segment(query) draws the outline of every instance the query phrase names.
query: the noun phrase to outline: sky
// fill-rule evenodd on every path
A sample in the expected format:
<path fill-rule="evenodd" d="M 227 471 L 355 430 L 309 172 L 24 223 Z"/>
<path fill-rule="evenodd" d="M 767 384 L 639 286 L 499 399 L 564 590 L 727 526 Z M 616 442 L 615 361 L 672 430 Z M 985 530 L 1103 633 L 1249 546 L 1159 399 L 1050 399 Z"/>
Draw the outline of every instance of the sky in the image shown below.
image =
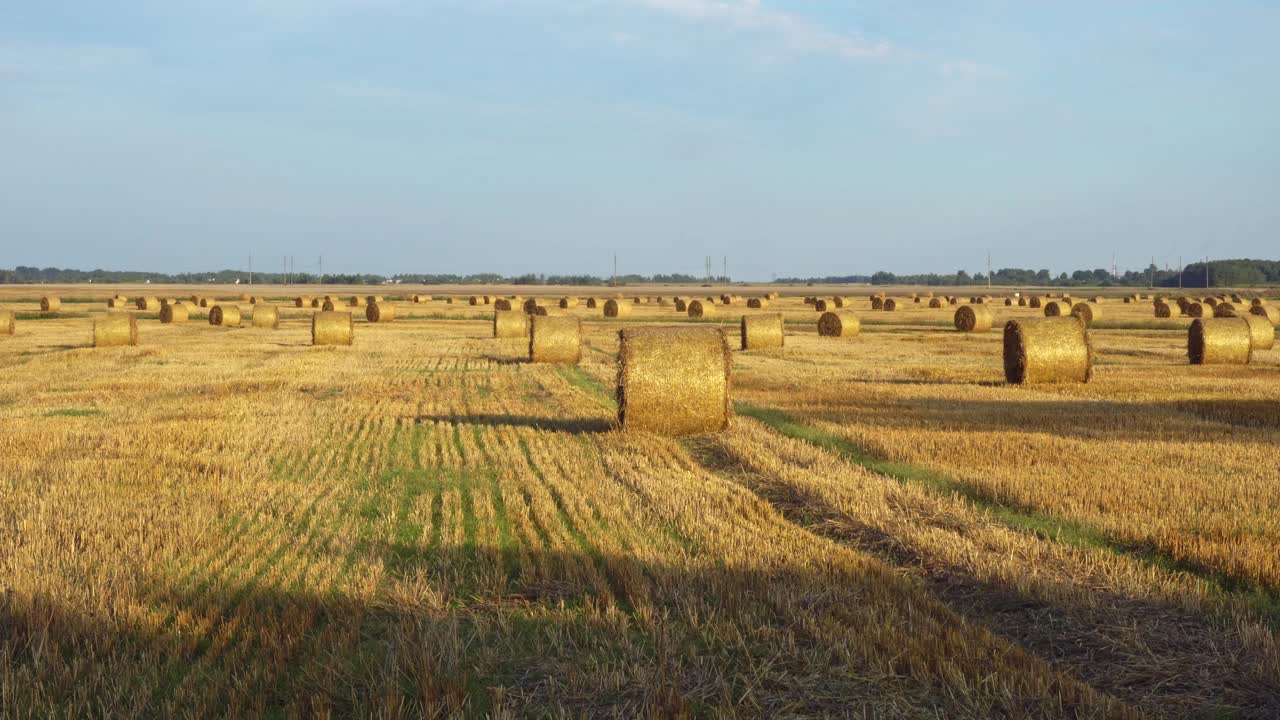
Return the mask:
<path fill-rule="evenodd" d="M 615 252 L 620 273 L 703 273 L 706 255 L 737 279 L 985 270 L 988 251 L 995 267 L 1081 269 L 1169 265 L 1201 258 L 1280 256 L 1280 2 L 1234 0 L 1080 0 L 1073 2 L 973 0 L 43 0 L 0 0 L 0 268 L 24 265 L 178 272 L 235 268 L 276 269 L 291 254 L 298 270 L 345 272 L 610 274 Z"/>

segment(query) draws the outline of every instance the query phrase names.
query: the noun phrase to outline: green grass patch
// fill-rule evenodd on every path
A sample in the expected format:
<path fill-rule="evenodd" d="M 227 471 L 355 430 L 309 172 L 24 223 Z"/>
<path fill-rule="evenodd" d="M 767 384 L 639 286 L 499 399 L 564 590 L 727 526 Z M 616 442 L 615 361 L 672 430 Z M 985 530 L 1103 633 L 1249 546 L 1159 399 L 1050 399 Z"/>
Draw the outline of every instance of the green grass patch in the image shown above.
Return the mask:
<path fill-rule="evenodd" d="M 95 408 L 66 408 L 48 411 L 43 415 L 46 417 L 90 417 L 104 415 L 103 411 Z"/>
<path fill-rule="evenodd" d="M 20 312 L 15 314 L 16 320 L 33 321 L 48 320 L 82 318 L 86 318 L 90 316 L 87 312 Z"/>
<path fill-rule="evenodd" d="M 782 435 L 804 441 L 832 452 L 855 464 L 903 483 L 917 483 L 931 493 L 951 497 L 958 496 L 975 508 L 983 511 L 1010 528 L 1034 534 L 1043 539 L 1073 546 L 1100 549 L 1134 558 L 1144 564 L 1170 572 L 1187 574 L 1206 584 L 1211 593 L 1230 596 L 1245 603 L 1274 626 L 1280 627 L 1280 590 L 1261 585 L 1249 579 L 1228 574 L 1200 564 L 1176 558 L 1164 552 L 1117 538 L 1085 524 L 1045 514 L 1034 509 L 1001 502 L 981 488 L 918 465 L 887 460 L 877 456 L 857 444 L 799 420 L 780 410 L 736 402 L 735 409 L 738 414 L 755 419 Z"/>
<path fill-rule="evenodd" d="M 603 406 L 613 411 L 617 411 L 617 404 L 615 394 L 581 368 L 576 366 L 560 367 L 557 372 L 570 384 L 586 393 Z"/>

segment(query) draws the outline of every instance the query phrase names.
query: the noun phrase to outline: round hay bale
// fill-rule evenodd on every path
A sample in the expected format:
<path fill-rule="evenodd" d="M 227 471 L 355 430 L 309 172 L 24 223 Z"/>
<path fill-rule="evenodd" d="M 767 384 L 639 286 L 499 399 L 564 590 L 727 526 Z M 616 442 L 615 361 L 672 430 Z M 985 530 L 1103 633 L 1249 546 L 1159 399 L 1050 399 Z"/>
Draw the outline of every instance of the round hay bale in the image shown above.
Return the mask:
<path fill-rule="evenodd" d="M 1044 316 L 1049 318 L 1056 317 L 1064 317 L 1071 314 L 1071 306 L 1061 301 L 1049 301 L 1044 304 Z"/>
<path fill-rule="evenodd" d="M 835 308 L 840 309 L 852 307 L 852 299 L 844 296 L 833 296 L 832 301 Z"/>
<path fill-rule="evenodd" d="M 1080 319 L 1087 327 L 1092 325 L 1095 321 L 1101 318 L 1101 308 L 1092 302 L 1078 302 L 1071 309 L 1070 314 Z"/>
<path fill-rule="evenodd" d="M 11 310 L 0 311 L 0 335 L 14 335 L 16 332 L 16 313 Z"/>
<path fill-rule="evenodd" d="M 581 324 L 579 318 L 572 316 L 545 316 L 535 315 L 530 317 L 529 359 L 533 363 L 555 363 L 577 365 L 581 356 Z"/>
<path fill-rule="evenodd" d="M 1258 305 L 1250 308 L 1250 314 L 1256 316 L 1260 316 L 1265 318 L 1274 325 L 1280 325 L 1280 308 L 1268 305 Z"/>
<path fill-rule="evenodd" d="M 1250 302 L 1250 307 L 1257 307 L 1266 305 L 1267 301 L 1263 298 L 1253 298 Z"/>
<path fill-rule="evenodd" d="M 138 334 L 137 319 L 135 315 L 126 312 L 109 313 L 94 322 L 93 335 L 93 347 L 130 346 L 136 346 L 138 342 Z"/>
<path fill-rule="evenodd" d="M 1197 302 L 1189 302 L 1184 313 L 1186 316 L 1194 318 L 1207 318 L 1213 316 L 1213 307 L 1205 303 Z"/>
<path fill-rule="evenodd" d="M 1275 343 L 1275 326 L 1264 316 L 1254 314 L 1240 315 L 1249 324 L 1251 336 L 1252 350 L 1269 350 L 1273 348 Z"/>
<path fill-rule="evenodd" d="M 56 312 L 60 310 L 61 306 L 61 301 L 58 297 L 46 296 L 41 299 L 40 304 L 40 312 Z"/>
<path fill-rule="evenodd" d="M 603 310 L 604 317 L 615 318 L 623 318 L 628 317 L 632 314 L 633 303 L 620 302 L 614 299 L 610 299 L 605 302 Z"/>
<path fill-rule="evenodd" d="M 500 298 L 493 303 L 495 311 L 509 311 L 513 310 L 513 307 L 521 307 L 521 303 L 518 301 L 510 299 Z"/>
<path fill-rule="evenodd" d="M 751 309 L 764 309 L 768 307 L 769 301 L 767 298 L 759 297 L 757 298 L 750 298 L 747 302 L 747 307 Z"/>
<path fill-rule="evenodd" d="M 160 321 L 164 324 L 180 324 L 188 322 L 189 316 L 188 305 L 181 303 L 166 304 L 161 307 L 159 314 Z"/>
<path fill-rule="evenodd" d="M 312 316 L 311 333 L 313 346 L 328 345 L 353 345 L 353 321 L 351 312 L 335 312 L 319 312 Z"/>
<path fill-rule="evenodd" d="M 1251 327 L 1247 321 L 1238 317 L 1206 318 L 1194 320 L 1188 331 L 1188 357 L 1191 364 L 1196 365 L 1225 364 L 1248 364 L 1252 358 L 1253 339 Z"/>
<path fill-rule="evenodd" d="M 822 313 L 835 309 L 834 304 L 826 299 L 818 299 L 814 304 L 815 311 Z"/>
<path fill-rule="evenodd" d="M 446 304 L 455 304 L 455 298 L 453 297 L 449 297 L 445 300 Z"/>
<path fill-rule="evenodd" d="M 1008 307 L 1014 305 L 1014 301 L 1013 298 L 1006 297 L 1004 300 L 1004 305 Z"/>
<path fill-rule="evenodd" d="M 780 293 L 775 291 L 767 293 L 767 298 L 770 300 L 776 300 L 780 298 Z"/>
<path fill-rule="evenodd" d="M 676 298 L 674 302 L 674 307 L 677 312 L 683 313 L 687 312 L 688 305 L 688 301 L 683 298 Z"/>
<path fill-rule="evenodd" d="M 242 293 L 240 296 L 239 300 L 242 302 L 247 302 L 251 299 L 250 295 L 246 293 Z"/>
<path fill-rule="evenodd" d="M 348 307 L 362 307 L 366 304 L 364 298 L 360 296 L 351 296 L 348 300 Z"/>
<path fill-rule="evenodd" d="M 1228 301 L 1229 302 L 1219 302 L 1213 309 L 1213 315 L 1215 318 L 1236 317 L 1243 315 L 1244 311 L 1243 306 L 1236 303 Z"/>
<path fill-rule="evenodd" d="M 475 306 L 483 304 L 479 296 L 473 296 L 475 295 L 469 297 L 468 302 L 470 306 Z"/>
<path fill-rule="evenodd" d="M 879 296 L 872 296 L 871 301 L 871 305 L 873 310 L 883 310 L 885 299 Z"/>
<path fill-rule="evenodd" d="M 311 299 L 311 307 L 314 309 L 323 310 L 323 306 L 326 298 L 321 297 L 317 297 Z"/>
<path fill-rule="evenodd" d="M 886 298 L 883 303 L 883 310 L 889 312 L 896 311 L 898 307 L 899 301 L 893 298 Z"/>
<path fill-rule="evenodd" d="M 742 315 L 740 328 L 741 334 L 741 350 L 750 350 L 780 348 L 784 346 L 784 328 L 783 317 L 781 313 Z"/>
<path fill-rule="evenodd" d="M 1181 313 L 1186 314 L 1187 308 L 1191 302 L 1187 298 L 1183 297 L 1178 297 L 1175 301 L 1178 306 Z"/>
<path fill-rule="evenodd" d="M 1237 304 L 1242 302 L 1242 298 L 1240 295 L 1232 293 L 1230 296 L 1230 301 Z"/>
<path fill-rule="evenodd" d="M 107 303 L 107 307 L 113 309 L 120 309 L 125 307 L 129 304 L 129 300 L 124 297 L 117 296 L 108 299 Z"/>
<path fill-rule="evenodd" d="M 395 306 L 390 303 L 382 301 L 369 302 L 366 307 L 366 318 L 369 323 L 384 323 L 393 321 L 396 316 Z"/>
<path fill-rule="evenodd" d="M 369 295 L 365 297 L 366 305 L 371 304 L 384 302 L 384 297 L 379 295 Z"/>
<path fill-rule="evenodd" d="M 1104 302 L 1104 297 L 1100 296 L 1092 296 L 1088 301 L 1095 304 L 1100 304 Z"/>
<path fill-rule="evenodd" d="M 817 326 L 819 336 L 826 337 L 854 337 L 860 334 L 860 320 L 851 310 L 841 310 L 824 313 L 819 319 Z"/>
<path fill-rule="evenodd" d="M 732 304 L 734 299 L 732 295 L 725 294 L 720 295 L 720 300 L 721 304 L 726 305 Z"/>
<path fill-rule="evenodd" d="M 225 305 L 219 304 L 214 306 L 209 310 L 208 317 L 209 324 L 213 326 L 234 327 L 240 327 L 241 323 L 241 314 L 238 305 L 228 304 Z"/>
<path fill-rule="evenodd" d="M 335 311 L 339 307 L 343 307 L 343 304 L 339 301 L 329 298 L 325 298 L 321 304 L 321 310 L 327 312 Z"/>
<path fill-rule="evenodd" d="M 599 302 L 596 298 L 592 297 L 587 299 L 586 304 L 587 309 L 598 309 Z"/>
<path fill-rule="evenodd" d="M 1171 318 L 1173 314 L 1172 308 L 1169 304 L 1162 302 L 1158 302 L 1154 304 L 1154 317 L 1164 319 Z M 1179 310 L 1179 314 L 1181 314 L 1181 310 Z"/>
<path fill-rule="evenodd" d="M 578 307 L 580 303 L 579 298 L 575 297 L 565 297 L 560 299 L 559 306 L 562 309 L 569 309 Z"/>
<path fill-rule="evenodd" d="M 1043 303 L 1042 299 L 1038 296 L 1034 296 L 1028 299 L 1028 307 L 1035 309 L 1042 308 Z"/>
<path fill-rule="evenodd" d="M 993 326 L 993 313 L 988 305 L 967 305 L 958 307 L 954 316 L 954 325 L 957 331 L 964 332 L 988 332 Z"/>
<path fill-rule="evenodd" d="M 279 312 L 277 307 L 273 305 L 263 303 L 255 306 L 252 317 L 252 326 L 258 328 L 276 330 L 279 326 Z"/>
<path fill-rule="evenodd" d="M 1220 302 L 1219 298 L 1214 297 L 1210 296 L 1203 299 L 1202 303 L 1211 307 L 1216 306 Z"/>
<path fill-rule="evenodd" d="M 922 302 L 922 298 L 918 295 L 914 295 L 913 300 L 914 304 L 921 304 Z"/>
<path fill-rule="evenodd" d="M 959 305 L 959 298 L 955 296 L 948 297 L 948 305 Z"/>
<path fill-rule="evenodd" d="M 483 303 L 483 304 L 487 305 L 492 304 L 493 300 L 494 300 L 494 296 L 484 295 L 480 297 Z"/>
<path fill-rule="evenodd" d="M 687 315 L 691 318 L 697 318 L 712 317 L 716 315 L 715 306 L 709 302 L 694 300 L 687 303 Z"/>
<path fill-rule="evenodd" d="M 495 310 L 493 328 L 494 338 L 526 338 L 529 334 L 529 315 L 520 310 Z"/>
<path fill-rule="evenodd" d="M 1017 305 L 1021 307 L 1027 306 L 1027 298 L 1024 296 L 1019 296 L 1017 300 Z"/>
<path fill-rule="evenodd" d="M 970 299 L 970 304 L 974 304 L 983 305 L 987 304 L 987 298 L 983 296 L 975 296 Z"/>
<path fill-rule="evenodd" d="M 558 308 L 553 308 L 543 305 L 539 305 L 535 309 L 533 316 L 539 316 L 558 315 L 560 313 Z"/>
<path fill-rule="evenodd" d="M 936 297 L 929 299 L 928 307 L 931 309 L 940 309 L 944 307 L 944 299 Z"/>
<path fill-rule="evenodd" d="M 422 304 L 428 302 L 432 300 L 431 296 L 419 294 L 414 294 L 411 299 L 414 304 Z"/>
<path fill-rule="evenodd" d="M 1005 325 L 1003 358 L 1007 383 L 1015 384 L 1066 383 L 1087 383 L 1092 376 L 1093 352 L 1088 332 L 1081 321 L 1073 316 L 1027 320 L 1023 319 L 1011 320 Z"/>
<path fill-rule="evenodd" d="M 619 422 L 623 430 L 647 432 L 670 436 L 692 435 L 722 431 L 728 427 L 732 409 L 730 394 L 731 356 L 724 333 L 718 328 L 626 328 L 619 332 L 617 396 Z"/>
<path fill-rule="evenodd" d="M 522 305 L 523 311 L 530 315 L 535 314 L 539 304 L 536 298 L 530 298 L 525 300 Z"/>
<path fill-rule="evenodd" d="M 299 296 L 294 299 L 296 309 L 297 308 L 304 308 L 312 306 L 312 298 L 309 296 Z"/>

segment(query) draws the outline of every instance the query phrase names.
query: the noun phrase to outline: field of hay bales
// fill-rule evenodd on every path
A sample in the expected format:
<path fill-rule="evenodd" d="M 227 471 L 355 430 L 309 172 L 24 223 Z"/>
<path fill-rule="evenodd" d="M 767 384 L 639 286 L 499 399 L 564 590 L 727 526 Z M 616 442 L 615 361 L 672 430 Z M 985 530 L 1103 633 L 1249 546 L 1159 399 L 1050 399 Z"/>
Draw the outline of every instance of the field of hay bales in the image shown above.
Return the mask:
<path fill-rule="evenodd" d="M 874 311 L 870 288 L 610 288 L 418 287 L 383 291 L 383 322 L 352 312 L 350 344 L 312 344 L 313 309 L 296 288 L 257 288 L 255 298 L 278 312 L 278 326 L 254 326 L 254 307 L 231 288 L 47 287 L 0 289 L 0 312 L 13 311 L 13 332 L 0 338 L 0 716 L 757 717 L 1280 717 L 1280 346 L 1255 346 L 1244 363 L 1192 365 L 1187 358 L 1191 318 L 1115 292 L 1088 328 L 1089 382 L 1006 383 L 1005 323 L 1041 319 L 1046 311 L 983 288 L 956 288 L 957 302 L 914 302 L 922 288 L 880 288 L 896 309 Z M 618 427 L 619 330 L 665 327 L 723 329 L 730 357 L 729 427 L 720 433 L 674 436 Z M 534 362 L 527 332 L 497 338 L 492 300 L 519 294 L 559 318 L 580 320 L 579 361 Z M 683 358 L 676 343 L 658 347 L 681 378 L 664 378 L 651 359 L 643 377 L 672 386 L 674 399 L 710 391 L 723 358 L 715 347 Z M 110 297 L 191 298 L 211 298 L 184 322 L 161 323 L 158 308 L 108 307 Z M 782 315 L 783 345 L 741 351 L 742 317 Z M 112 313 L 135 317 L 137 343 L 95 347 L 95 327 Z M 816 300 L 834 306 L 857 317 L 855 331 L 819 336 Z M 958 332 L 955 311 L 979 298 L 994 322 Z M 367 296 L 367 287 L 306 288 L 309 298 Z M 231 327 L 208 323 L 212 307 L 238 307 L 243 320 Z M 697 318 L 677 307 L 695 300 L 715 310 Z M 752 309 L 746 300 L 777 289 L 782 295 Z M 609 298 L 630 309 L 606 318 Z"/>

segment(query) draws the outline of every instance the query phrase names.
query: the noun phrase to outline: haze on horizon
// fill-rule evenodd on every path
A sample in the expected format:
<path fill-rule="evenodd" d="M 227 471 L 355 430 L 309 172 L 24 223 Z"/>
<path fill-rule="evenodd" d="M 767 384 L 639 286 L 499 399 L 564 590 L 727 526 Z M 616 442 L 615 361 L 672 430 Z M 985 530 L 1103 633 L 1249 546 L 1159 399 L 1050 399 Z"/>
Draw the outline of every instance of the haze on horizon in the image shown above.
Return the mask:
<path fill-rule="evenodd" d="M 609 274 L 615 250 L 623 273 L 702 273 L 704 256 L 727 256 L 734 278 L 985 270 L 988 248 L 995 266 L 1074 270 L 1109 266 L 1115 251 L 1121 270 L 1212 257 L 1277 257 L 1280 175 L 1280 8 L 1273 2 L 873 2 L 809 3 L 775 0 L 209 0 L 5 2 L 0 52 L 0 267 L 23 265 L 181 272 L 243 267 L 250 252 L 261 270 L 278 270 L 284 254 L 307 272 L 322 253 L 327 271 L 361 272 Z"/>

